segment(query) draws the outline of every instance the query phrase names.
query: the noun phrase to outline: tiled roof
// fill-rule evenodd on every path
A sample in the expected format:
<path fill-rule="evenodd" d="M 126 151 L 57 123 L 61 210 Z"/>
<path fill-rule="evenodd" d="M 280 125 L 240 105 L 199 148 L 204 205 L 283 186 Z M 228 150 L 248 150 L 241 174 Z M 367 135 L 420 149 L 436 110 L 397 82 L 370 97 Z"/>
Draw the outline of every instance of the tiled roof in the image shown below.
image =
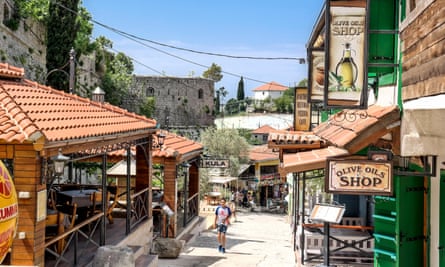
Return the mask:
<path fill-rule="evenodd" d="M 290 88 L 289 87 L 279 84 L 273 81 L 272 82 L 262 85 L 252 90 L 255 91 L 285 91 Z"/>
<path fill-rule="evenodd" d="M 269 134 L 268 139 L 268 145 L 270 148 L 305 149 L 314 149 L 323 147 L 327 146 L 326 141 L 318 136 L 311 132 L 297 131 L 277 131 Z"/>
<path fill-rule="evenodd" d="M 328 121 L 322 123 L 311 132 L 278 132 L 270 134 L 268 140 L 268 146 L 271 148 L 279 148 L 284 150 L 282 151 L 304 148 L 302 144 L 308 144 L 312 142 L 319 144 L 318 148 L 310 148 L 313 150 L 295 153 L 284 153 L 283 158 L 283 166 L 279 168 L 281 173 L 285 173 L 297 172 L 320 168 L 324 168 L 326 157 L 338 156 L 342 155 L 353 154 L 370 145 L 377 143 L 380 138 L 389 133 L 396 127 L 400 126 L 400 112 L 398 106 L 380 106 L 374 105 L 365 110 L 344 110 L 330 117 Z"/>
<path fill-rule="evenodd" d="M 271 126 L 266 124 L 266 125 L 261 126 L 261 127 L 256 129 L 251 132 L 253 134 L 270 134 L 272 132 L 276 131 L 276 129 L 272 127 Z"/>
<path fill-rule="evenodd" d="M 199 154 L 203 151 L 203 145 L 199 143 L 184 137 L 168 132 L 162 131 L 166 135 L 162 149 L 156 148 L 153 149 L 152 156 L 160 158 L 163 157 L 187 157 L 187 155 L 192 155 L 196 153 Z"/>
<path fill-rule="evenodd" d="M 384 106 L 371 105 L 366 111 L 360 110 L 344 110 L 334 115 L 327 121 L 321 124 L 313 130 L 314 134 L 324 139 L 330 144 L 347 149 L 352 154 L 353 154 L 369 145 L 374 143 L 383 136 L 391 131 L 392 128 L 399 125 L 400 121 L 400 111 L 397 105 L 391 106 Z"/>
<path fill-rule="evenodd" d="M 328 121 L 322 123 L 311 132 L 297 131 L 277 131 L 269 134 L 268 141 L 269 147 L 273 147 L 291 149 L 311 148 L 310 145 L 315 146 L 324 147 L 328 145 L 333 145 L 347 149 L 352 154 L 375 142 L 380 138 L 391 131 L 392 127 L 397 125 L 400 121 L 400 112 L 398 106 L 382 106 L 372 105 L 366 110 L 344 110 L 330 117 Z"/>
<path fill-rule="evenodd" d="M 20 79 L 24 77 L 24 70 L 25 69 L 12 66 L 6 63 L 0 63 L 0 77 L 13 78 L 15 78 Z"/>
<path fill-rule="evenodd" d="M 257 146 L 254 146 L 250 149 L 249 154 L 249 160 L 255 162 L 260 162 L 278 160 L 279 158 L 279 153 L 277 152 L 273 152 L 273 150 L 272 149 L 267 147 L 267 145 L 261 145 Z"/>
<path fill-rule="evenodd" d="M 348 155 L 348 151 L 344 149 L 339 148 L 332 146 L 330 146 L 325 148 L 295 153 L 290 153 L 284 154 L 283 163 L 279 170 L 283 177 L 286 173 L 294 173 L 312 170 L 318 169 L 325 168 L 326 164 L 326 159 L 329 157 L 333 157 L 337 156 Z"/>
<path fill-rule="evenodd" d="M 20 79 L 23 75 L 23 69 L 13 68 L 6 64 L 0 64 L 0 142 L 32 142 L 44 135 L 46 142 L 52 142 L 79 139 L 91 138 L 130 133 L 143 132 L 156 127 L 156 121 L 109 104 L 95 102 L 85 98 L 70 94 L 24 79 Z"/>

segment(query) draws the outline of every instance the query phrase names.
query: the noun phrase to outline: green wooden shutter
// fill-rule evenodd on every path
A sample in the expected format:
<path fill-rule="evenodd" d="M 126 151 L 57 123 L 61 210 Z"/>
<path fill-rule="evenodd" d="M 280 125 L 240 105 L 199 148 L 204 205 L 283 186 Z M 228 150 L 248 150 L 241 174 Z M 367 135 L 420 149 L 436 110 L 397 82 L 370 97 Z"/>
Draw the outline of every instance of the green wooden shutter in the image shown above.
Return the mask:
<path fill-rule="evenodd" d="M 423 266 L 424 256 L 424 245 L 425 239 L 424 232 L 424 211 L 425 191 L 423 177 L 394 176 L 394 187 L 395 191 L 393 197 L 387 197 L 375 196 L 374 228 L 375 246 L 374 266 L 384 267 L 391 266 L 403 267 L 408 266 Z"/>

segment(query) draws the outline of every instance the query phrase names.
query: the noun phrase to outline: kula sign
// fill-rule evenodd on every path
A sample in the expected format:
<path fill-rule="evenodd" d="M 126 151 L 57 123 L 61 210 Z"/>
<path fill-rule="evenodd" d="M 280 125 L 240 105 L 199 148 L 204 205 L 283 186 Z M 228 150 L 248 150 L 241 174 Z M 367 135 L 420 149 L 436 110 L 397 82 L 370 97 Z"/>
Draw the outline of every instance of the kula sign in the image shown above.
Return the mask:
<path fill-rule="evenodd" d="M 326 186 L 326 192 L 330 192 L 344 194 L 356 194 L 379 195 L 392 195 L 392 163 L 389 161 L 379 161 L 365 160 L 327 159 L 327 166 L 328 174 Z"/>

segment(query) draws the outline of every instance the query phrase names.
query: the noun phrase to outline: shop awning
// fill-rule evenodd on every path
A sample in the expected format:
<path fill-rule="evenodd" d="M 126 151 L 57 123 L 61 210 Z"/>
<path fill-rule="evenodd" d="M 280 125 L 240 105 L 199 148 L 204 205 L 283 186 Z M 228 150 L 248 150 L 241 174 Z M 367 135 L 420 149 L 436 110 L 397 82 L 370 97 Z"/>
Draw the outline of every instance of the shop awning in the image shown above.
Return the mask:
<path fill-rule="evenodd" d="M 404 103 L 403 108 L 404 112 L 401 125 L 401 156 L 412 156 L 435 155 L 440 147 L 445 147 L 445 94 L 434 96 L 424 97 Z"/>
<path fill-rule="evenodd" d="M 249 169 L 250 165 L 248 164 L 241 164 L 239 167 L 238 176 L 242 175 L 245 171 Z"/>
<path fill-rule="evenodd" d="M 213 177 L 209 177 L 209 183 L 221 184 L 225 184 L 235 180 L 239 178 L 238 177 L 226 176 L 215 176 Z"/>
<path fill-rule="evenodd" d="M 373 105 L 364 110 L 350 110 L 346 109 L 331 116 L 328 121 L 322 123 L 310 132 L 294 132 L 288 131 L 287 134 L 277 134 L 273 136 L 269 136 L 268 142 L 268 146 L 283 150 L 283 164 L 279 169 L 281 175 L 283 176 L 289 173 L 312 170 L 325 167 L 325 161 L 327 157 L 347 155 L 352 155 L 363 149 L 371 144 L 376 144 L 385 136 L 385 140 L 390 143 L 392 149 L 396 151 L 400 148 L 397 146 L 398 136 L 391 135 L 400 125 L 400 112 L 397 105 L 385 106 Z M 295 149 L 301 149 L 305 148 L 304 152 L 290 153 L 286 153 L 286 150 Z M 309 146 L 317 143 L 321 148 L 311 148 Z M 311 144 L 310 140 L 315 141 Z M 308 147 L 302 147 L 308 145 Z"/>
<path fill-rule="evenodd" d="M 341 156 L 349 154 L 347 150 L 332 146 L 326 148 L 318 149 L 291 154 L 286 154 L 284 155 L 282 168 L 280 168 L 280 173 L 285 175 L 288 173 L 293 173 L 324 168 L 325 168 L 326 164 L 326 159 L 329 157 Z"/>

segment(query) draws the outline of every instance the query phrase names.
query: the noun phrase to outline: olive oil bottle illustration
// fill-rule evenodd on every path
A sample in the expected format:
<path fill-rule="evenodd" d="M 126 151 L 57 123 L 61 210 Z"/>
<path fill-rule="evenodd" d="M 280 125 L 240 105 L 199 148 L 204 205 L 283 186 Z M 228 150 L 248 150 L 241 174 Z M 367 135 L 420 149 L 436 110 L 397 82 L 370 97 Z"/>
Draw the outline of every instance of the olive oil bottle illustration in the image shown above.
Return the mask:
<path fill-rule="evenodd" d="M 340 80 L 338 91 L 356 91 L 355 83 L 357 78 L 357 67 L 351 55 L 351 48 L 349 43 L 346 43 L 343 51 L 343 55 L 336 67 L 336 75 Z"/>

